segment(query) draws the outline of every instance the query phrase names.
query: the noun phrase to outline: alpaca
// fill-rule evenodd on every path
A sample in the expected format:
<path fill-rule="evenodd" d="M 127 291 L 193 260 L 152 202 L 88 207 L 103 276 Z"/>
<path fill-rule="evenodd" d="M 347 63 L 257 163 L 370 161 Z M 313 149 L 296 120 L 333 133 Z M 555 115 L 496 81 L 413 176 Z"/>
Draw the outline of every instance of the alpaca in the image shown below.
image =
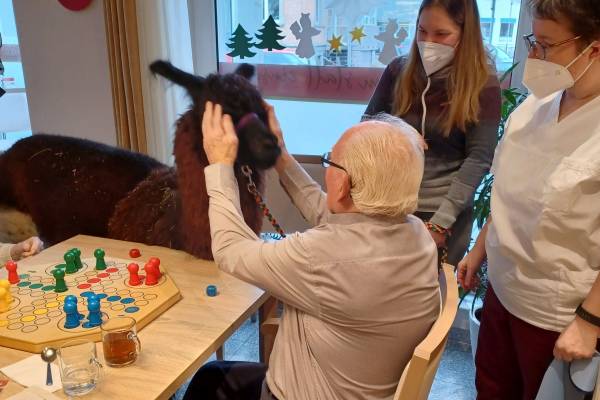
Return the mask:
<path fill-rule="evenodd" d="M 201 119 L 206 101 L 211 101 L 222 105 L 224 112 L 232 115 L 239 139 L 238 157 L 234 170 L 239 186 L 241 209 L 246 222 L 254 232 L 259 233 L 262 225 L 262 215 L 253 195 L 246 190 L 248 182 L 241 172 L 241 165 L 251 166 L 253 179 L 262 194 L 264 187 L 264 170 L 274 165 L 280 153 L 276 138 L 267 127 L 267 116 L 260 93 L 249 81 L 255 68 L 244 64 L 233 74 L 198 77 L 180 70 L 165 61 L 155 61 L 150 67 L 152 72 L 184 87 L 192 100 L 192 107 L 178 119 L 174 140 L 175 167 L 169 167 L 148 156 L 82 139 L 52 135 L 38 134 L 21 140 L 0 156 L 0 206 L 11 207 L 30 215 L 38 229 L 40 237 L 50 246 L 77 234 L 86 234 L 181 249 L 199 258 L 212 259 L 210 232 L 208 218 L 208 201 L 203 170 L 208 164 L 202 143 Z M 244 116 L 245 122 L 237 126 Z"/>

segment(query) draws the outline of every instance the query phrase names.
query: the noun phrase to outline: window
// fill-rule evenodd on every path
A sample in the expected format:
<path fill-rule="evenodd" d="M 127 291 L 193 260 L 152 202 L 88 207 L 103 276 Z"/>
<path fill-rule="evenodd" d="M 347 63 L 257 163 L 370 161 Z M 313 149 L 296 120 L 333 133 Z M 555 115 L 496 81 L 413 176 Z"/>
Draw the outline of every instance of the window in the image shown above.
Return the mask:
<path fill-rule="evenodd" d="M 263 0 L 264 6 L 264 8 L 263 19 L 267 19 L 270 15 L 271 16 L 276 20 L 280 20 L 280 0 Z"/>
<path fill-rule="evenodd" d="M 487 43 L 491 42 L 492 38 L 493 24 L 494 22 L 492 18 L 481 18 L 480 25 L 481 23 L 481 29 L 484 42 L 488 42 Z"/>
<path fill-rule="evenodd" d="M 394 58 L 408 52 L 415 34 L 420 0 L 262 0 L 263 8 L 256 7 L 256 1 L 236 0 L 215 1 L 217 28 L 217 52 L 220 72 L 233 71 L 238 63 L 251 63 L 257 66 L 258 86 L 267 99 L 275 105 L 284 131 L 288 148 L 295 154 L 317 155 L 327 151 L 344 130 L 358 122 L 385 66 Z M 481 28 L 487 50 L 496 63 L 497 70 L 502 73 L 513 65 L 516 29 L 521 7 L 521 0 L 478 0 L 481 17 Z M 268 22 L 269 14 L 277 23 Z"/>
<path fill-rule="evenodd" d="M 504 17 L 501 21 L 500 30 L 500 37 L 504 39 L 513 37 L 514 30 L 516 21 L 513 19 L 504 19 Z"/>
<path fill-rule="evenodd" d="M 0 88 L 6 92 L 0 99 L 0 151 L 5 150 L 20 138 L 31 135 L 28 107 L 25 89 L 25 84 L 18 42 L 16 26 L 12 4 L 12 0 L 0 0 L 0 33 L 2 45 L 0 49 L 0 59 L 4 67 L 4 72 L 0 71 Z"/>

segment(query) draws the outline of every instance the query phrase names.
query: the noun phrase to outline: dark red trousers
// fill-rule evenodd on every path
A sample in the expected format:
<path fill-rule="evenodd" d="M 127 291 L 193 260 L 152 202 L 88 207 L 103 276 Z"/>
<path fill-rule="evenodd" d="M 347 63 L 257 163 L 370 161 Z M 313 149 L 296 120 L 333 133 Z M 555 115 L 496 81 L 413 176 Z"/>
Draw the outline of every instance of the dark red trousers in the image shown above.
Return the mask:
<path fill-rule="evenodd" d="M 533 326 L 509 313 L 500 302 L 490 285 L 486 295 L 481 316 L 481 322 L 476 355 L 476 388 L 478 393 L 477 400 L 531 400 L 535 398 L 546 370 L 554 358 L 553 353 L 554 345 L 560 334 Z"/>

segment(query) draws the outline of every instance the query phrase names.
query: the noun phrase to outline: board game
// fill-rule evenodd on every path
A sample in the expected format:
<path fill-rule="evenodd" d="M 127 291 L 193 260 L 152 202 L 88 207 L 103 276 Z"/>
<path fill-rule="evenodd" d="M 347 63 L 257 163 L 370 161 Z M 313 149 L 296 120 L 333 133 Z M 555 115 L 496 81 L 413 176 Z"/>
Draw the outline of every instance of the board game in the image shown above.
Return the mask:
<path fill-rule="evenodd" d="M 70 268 L 65 261 L 24 267 L 13 273 L 13 279 L 19 281 L 10 285 L 11 300 L 3 306 L 9 308 L 4 312 L 0 312 L 0 345 L 30 352 L 39 352 L 46 346 L 56 347 L 69 340 L 80 339 L 101 340 L 100 326 L 90 326 L 88 319 L 92 317 L 88 305 L 88 299 L 99 302 L 102 320 L 117 316 L 130 316 L 136 320 L 138 329 L 142 328 L 169 308 L 181 298 L 181 294 L 166 270 L 169 266 L 160 265 L 160 271 L 154 282 L 146 279 L 142 265 L 145 261 L 113 258 L 108 255 L 103 261 L 105 265 L 98 265 L 98 258 L 79 258 L 77 267 Z M 65 300 L 73 300 L 73 296 L 77 297 L 76 308 L 82 323 L 68 328 Z M 140 272 L 132 277 L 131 263 L 139 264 Z M 56 279 L 64 276 L 63 286 Z"/>

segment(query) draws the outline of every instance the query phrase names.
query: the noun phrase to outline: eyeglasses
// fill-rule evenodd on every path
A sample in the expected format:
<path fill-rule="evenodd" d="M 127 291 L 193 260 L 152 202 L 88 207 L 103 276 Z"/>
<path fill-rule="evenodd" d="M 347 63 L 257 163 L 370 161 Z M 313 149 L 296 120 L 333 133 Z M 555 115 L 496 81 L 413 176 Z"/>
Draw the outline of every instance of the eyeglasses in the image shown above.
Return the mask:
<path fill-rule="evenodd" d="M 324 154 L 320 157 L 321 164 L 324 168 L 328 168 L 330 166 L 341 169 L 347 173 L 346 169 L 340 165 L 330 161 L 331 156 L 331 152 L 328 152 Z"/>
<path fill-rule="evenodd" d="M 331 156 L 331 152 L 328 152 L 324 154 L 320 157 L 321 164 L 324 168 L 328 168 L 330 166 L 343 170 L 348 176 L 350 184 L 350 187 L 353 187 L 353 183 L 351 178 L 348 172 L 345 168 L 340 165 L 335 163 L 330 160 Z"/>
<path fill-rule="evenodd" d="M 548 45 L 541 44 L 535 37 L 533 33 L 526 35 L 522 38 L 525 40 L 529 53 L 533 52 L 533 55 L 537 58 L 544 60 L 546 59 L 548 49 L 561 46 L 566 44 L 577 40 L 581 38 L 581 36 L 579 36 L 556 43 Z"/>

